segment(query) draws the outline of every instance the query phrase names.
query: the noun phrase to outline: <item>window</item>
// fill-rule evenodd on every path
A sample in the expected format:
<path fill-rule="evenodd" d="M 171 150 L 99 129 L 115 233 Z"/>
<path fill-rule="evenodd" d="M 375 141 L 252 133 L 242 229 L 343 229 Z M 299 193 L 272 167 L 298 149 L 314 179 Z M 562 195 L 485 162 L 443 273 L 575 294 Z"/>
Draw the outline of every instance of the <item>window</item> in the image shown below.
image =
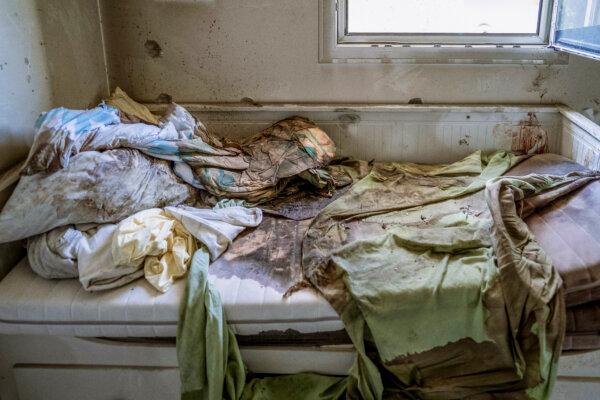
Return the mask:
<path fill-rule="evenodd" d="M 511 63 L 515 62 L 550 63 L 565 61 L 565 57 L 548 48 L 553 0 L 336 0 L 321 0 L 321 62 L 345 62 L 360 61 L 452 63 L 456 62 Z"/>
<path fill-rule="evenodd" d="M 555 29 L 555 34 L 551 36 L 551 45 L 558 49 L 594 59 L 600 59 L 600 0 L 556 0 L 554 23 Z"/>
<path fill-rule="evenodd" d="M 338 11 L 342 21 L 340 25 L 342 42 L 352 43 L 354 38 L 358 38 L 358 42 L 405 43 L 474 44 L 478 43 L 497 44 L 540 44 L 547 43 L 547 34 L 549 1 L 536 0 L 427 0 L 348 0 L 344 2 L 338 2 Z"/>

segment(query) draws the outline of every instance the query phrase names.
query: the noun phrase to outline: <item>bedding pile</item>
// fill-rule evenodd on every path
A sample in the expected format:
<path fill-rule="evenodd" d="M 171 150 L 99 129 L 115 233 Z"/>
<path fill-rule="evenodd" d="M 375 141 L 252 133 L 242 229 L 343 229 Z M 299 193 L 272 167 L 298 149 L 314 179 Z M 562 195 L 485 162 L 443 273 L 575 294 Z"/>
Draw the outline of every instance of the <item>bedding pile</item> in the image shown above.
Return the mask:
<path fill-rule="evenodd" d="M 183 107 L 172 103 L 164 116 L 157 117 L 118 88 L 110 98 L 91 110 L 55 109 L 41 115 L 36 124 L 37 134 L 14 193 L 0 213 L 0 243 L 27 238 L 29 264 L 36 273 L 50 279 L 77 278 L 88 291 L 112 289 L 142 277 L 159 292 L 166 292 L 177 278 L 188 275 L 177 331 L 177 349 L 184 399 L 360 399 L 453 399 L 498 397 L 544 399 L 550 396 L 566 329 L 598 329 L 584 324 L 582 309 L 565 308 L 565 290 L 568 305 L 582 306 L 586 301 L 574 302 L 572 281 L 568 273 L 554 266 L 544 244 L 530 229 L 533 213 L 595 183 L 600 173 L 575 168 L 554 174 L 512 173 L 530 157 L 502 151 L 486 154 L 478 151 L 453 164 L 427 165 L 397 162 L 380 163 L 335 159 L 335 145 L 323 130 L 302 117 L 284 119 L 248 139 L 234 141 L 215 137 Z M 331 377 L 308 373 L 248 379 L 234 333 L 228 326 L 217 290 L 208 281 L 209 263 L 218 259 L 245 228 L 266 231 L 272 219 L 285 218 L 296 232 L 304 232 L 298 282 L 287 293 L 310 286 L 323 295 L 339 315 L 358 355 L 348 377 Z M 252 262 L 251 240 L 235 262 Z"/>
<path fill-rule="evenodd" d="M 243 207 L 269 201 L 283 191 L 290 194 L 295 186 L 305 182 L 323 193 L 329 192 L 337 183 L 325 168 L 335 155 L 335 145 L 325 133 L 311 122 L 299 117 L 285 119 L 242 142 L 226 141 L 215 137 L 183 107 L 172 103 L 165 117 L 157 117 L 118 88 L 110 98 L 91 110 L 54 109 L 41 115 L 36 122 L 36 136 L 28 157 L 21 169 L 21 176 L 16 188 L 0 214 L 0 243 L 28 238 L 28 257 L 33 270 L 47 278 L 79 278 L 84 288 L 91 291 L 117 287 L 143 276 L 160 292 L 168 290 L 174 279 L 184 275 L 196 248 L 196 239 L 204 244 L 214 261 L 240 232 L 239 227 L 257 226 L 262 217 L 260 209 Z M 206 208 L 206 200 L 216 207 L 212 210 L 191 207 L 196 204 Z M 234 199 L 226 210 L 219 199 Z"/>

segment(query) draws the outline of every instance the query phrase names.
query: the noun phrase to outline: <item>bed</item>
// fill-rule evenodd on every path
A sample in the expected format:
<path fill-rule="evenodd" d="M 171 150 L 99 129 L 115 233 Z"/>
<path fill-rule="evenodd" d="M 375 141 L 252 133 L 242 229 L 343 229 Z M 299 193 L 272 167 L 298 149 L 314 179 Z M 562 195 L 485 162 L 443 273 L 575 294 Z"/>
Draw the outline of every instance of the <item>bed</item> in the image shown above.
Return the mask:
<path fill-rule="evenodd" d="M 177 396 L 178 378 L 173 338 L 176 334 L 179 302 L 185 283 L 180 279 L 167 294 L 157 294 L 144 279 L 104 293 L 88 293 L 75 280 L 49 281 L 35 275 L 23 259 L 0 283 L 0 354 L 4 355 L 0 371 L 10 382 L 0 394 L 3 399 L 28 398 L 28 382 L 54 376 L 62 380 L 89 377 L 95 382 L 111 381 L 118 372 L 146 382 L 147 396 Z M 243 134 L 279 117 L 300 112 L 323 126 L 340 146 L 342 154 L 364 159 L 403 159 L 426 162 L 452 160 L 477 148 L 523 149 L 532 135 L 545 135 L 547 151 L 563 155 L 534 156 L 511 170 L 508 174 L 520 175 L 532 172 L 558 174 L 589 168 L 600 169 L 600 134 L 579 115 L 562 107 L 427 107 L 411 106 L 384 107 L 296 106 L 231 109 L 199 106 L 192 107 L 210 127 L 226 135 Z M 267 215 L 259 228 L 245 232 L 221 258 L 211 265 L 210 280 L 219 289 L 228 320 L 238 338 L 244 358 L 250 370 L 257 373 L 291 373 L 309 370 L 329 374 L 346 374 L 354 358 L 352 346 L 336 313 L 325 299 L 308 287 L 283 298 L 287 289 L 301 279 L 299 244 L 311 220 L 293 220 Z M 598 214 L 600 203 L 600 182 L 595 182 L 532 215 L 526 221 L 544 249 L 550 254 L 565 283 L 568 312 L 568 327 L 563 349 L 572 352 L 600 348 L 600 256 Z M 577 389 L 582 396 L 600 386 L 600 358 L 594 352 L 563 358 L 555 398 L 561 398 L 561 390 L 583 378 L 586 384 Z M 61 398 L 64 389 L 49 381 L 49 398 Z M 378 139 L 375 146 L 365 146 L 366 133 Z M 445 148 L 439 149 L 432 145 L 432 139 Z M 391 144 L 399 150 L 392 155 Z"/>

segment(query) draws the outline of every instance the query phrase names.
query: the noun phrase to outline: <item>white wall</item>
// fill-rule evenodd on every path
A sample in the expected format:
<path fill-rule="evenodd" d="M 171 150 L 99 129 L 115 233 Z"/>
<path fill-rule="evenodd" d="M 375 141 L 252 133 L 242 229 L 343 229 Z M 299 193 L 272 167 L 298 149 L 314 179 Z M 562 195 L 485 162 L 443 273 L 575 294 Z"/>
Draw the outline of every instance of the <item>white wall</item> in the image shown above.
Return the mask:
<path fill-rule="evenodd" d="M 119 85 L 140 100 L 153 101 L 162 93 L 170 94 L 177 101 L 238 101 L 246 96 L 261 101 L 342 102 L 384 102 L 405 103 L 418 96 L 428 103 L 566 103 L 579 110 L 588 107 L 599 107 L 600 99 L 600 64 L 573 56 L 568 66 L 428 65 L 369 64 L 355 65 L 318 64 L 318 0 L 190 0 L 186 1 L 102 0 L 102 7 L 111 86 Z M 155 40 L 163 51 L 161 57 L 152 57 L 144 46 L 147 40 Z"/>
<path fill-rule="evenodd" d="M 0 171 L 12 165 L 25 155 L 32 139 L 33 131 L 33 123 L 40 111 L 49 108 L 51 104 L 51 90 L 43 43 L 43 37 L 34 1 L 20 1 L 0 0 L 0 134 Z M 19 243 L 0 244 L 0 280 L 8 270 L 23 254 Z M 0 193 L 0 206 L 6 200 L 8 192 Z"/>
<path fill-rule="evenodd" d="M 34 122 L 40 113 L 60 104 L 75 107 L 83 107 L 95 103 L 99 97 L 108 93 L 97 0 L 0 0 L 0 172 L 24 158 L 32 141 Z M 0 245 L 0 278 L 9 266 L 22 254 L 18 244 Z M 9 192 L 0 193 L 0 207 L 4 204 Z"/>
<path fill-rule="evenodd" d="M 12 164 L 25 154 L 31 142 L 33 130 L 33 122 L 41 110 L 46 109 L 51 105 L 51 89 L 49 80 L 42 32 L 36 8 L 35 1 L 18 1 L 2 0 L 0 10 L 0 85 L 2 92 L 0 99 L 0 148 L 2 152 L 0 159 L 0 170 L 4 169 Z"/>

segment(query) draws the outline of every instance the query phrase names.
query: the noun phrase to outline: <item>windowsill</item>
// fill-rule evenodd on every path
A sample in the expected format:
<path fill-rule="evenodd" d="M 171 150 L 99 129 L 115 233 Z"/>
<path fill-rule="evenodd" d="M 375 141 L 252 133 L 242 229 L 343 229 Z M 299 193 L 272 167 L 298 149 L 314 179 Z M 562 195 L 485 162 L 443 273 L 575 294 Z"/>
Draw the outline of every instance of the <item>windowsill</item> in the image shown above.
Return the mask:
<path fill-rule="evenodd" d="M 492 46 L 478 46 L 466 47 L 462 45 L 447 45 L 443 46 L 423 45 L 368 45 L 328 43 L 322 36 L 319 51 L 319 63 L 393 63 L 416 64 L 514 64 L 555 65 L 568 64 L 568 55 L 543 46 L 500 47 Z"/>

